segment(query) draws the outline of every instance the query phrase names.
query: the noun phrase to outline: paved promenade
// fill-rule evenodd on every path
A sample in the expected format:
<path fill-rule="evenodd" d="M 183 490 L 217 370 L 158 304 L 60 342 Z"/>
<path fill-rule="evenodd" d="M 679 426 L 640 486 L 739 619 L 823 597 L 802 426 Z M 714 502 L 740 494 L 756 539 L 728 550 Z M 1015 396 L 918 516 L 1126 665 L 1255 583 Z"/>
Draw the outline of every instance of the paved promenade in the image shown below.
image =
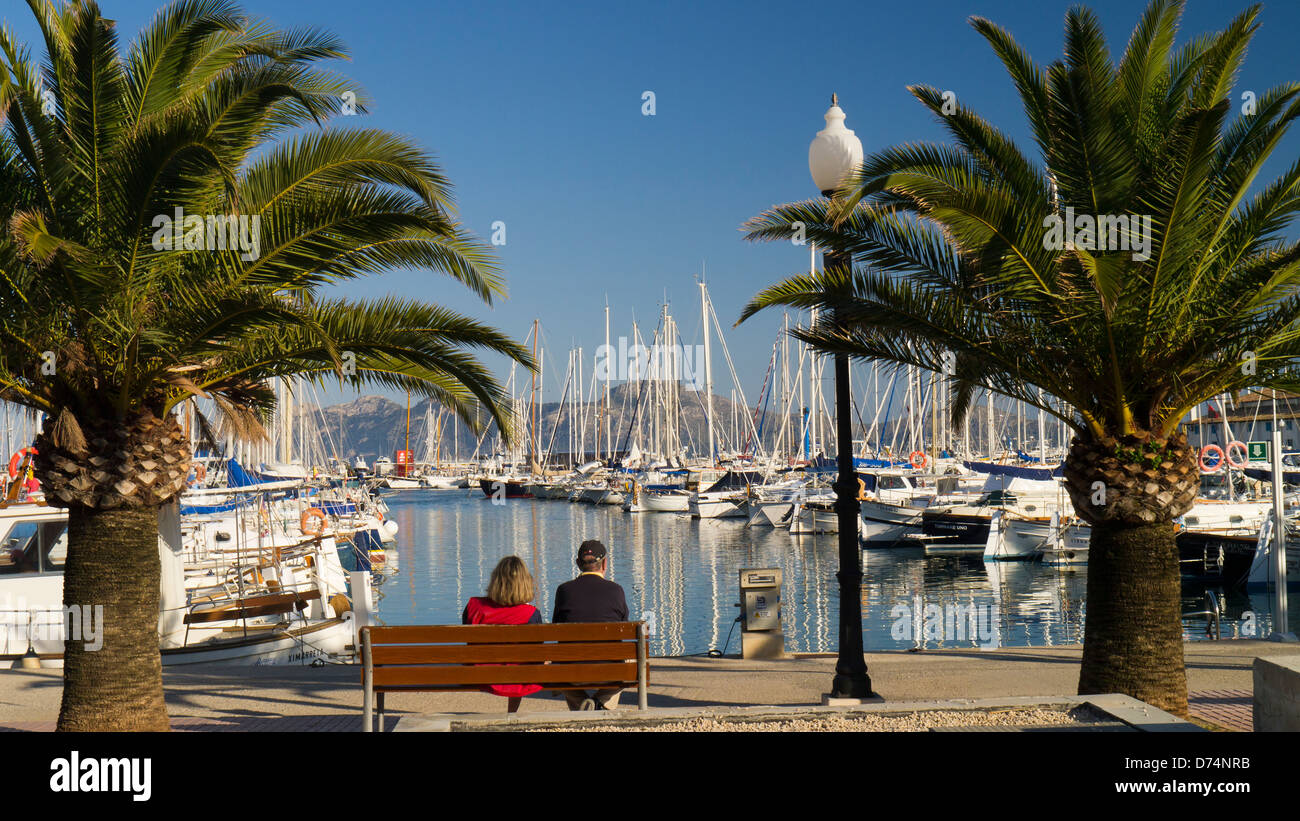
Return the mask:
<path fill-rule="evenodd" d="M 351 731 L 360 728 L 360 667 L 354 666 L 271 668 L 191 666 L 164 669 L 164 686 L 175 730 L 285 731 Z M 1074 695 L 1081 647 L 1065 647 L 872 653 L 866 656 L 874 688 L 888 701 Z M 651 659 L 650 707 L 793 706 L 819 704 L 831 681 L 835 660 L 832 656 L 805 656 L 776 662 L 698 657 Z M 1300 655 L 1300 646 L 1254 641 L 1188 642 L 1185 651 L 1193 715 L 1227 729 L 1250 730 L 1251 662 L 1257 656 Z M 61 694 L 60 670 L 0 670 L 0 730 L 53 730 Z M 390 728 L 403 715 L 434 713 L 505 714 L 505 699 L 482 693 L 389 694 L 386 706 Z M 524 699 L 522 711 L 561 711 L 567 709 L 560 695 L 544 693 Z M 623 704 L 634 707 L 635 693 L 624 693 Z"/>

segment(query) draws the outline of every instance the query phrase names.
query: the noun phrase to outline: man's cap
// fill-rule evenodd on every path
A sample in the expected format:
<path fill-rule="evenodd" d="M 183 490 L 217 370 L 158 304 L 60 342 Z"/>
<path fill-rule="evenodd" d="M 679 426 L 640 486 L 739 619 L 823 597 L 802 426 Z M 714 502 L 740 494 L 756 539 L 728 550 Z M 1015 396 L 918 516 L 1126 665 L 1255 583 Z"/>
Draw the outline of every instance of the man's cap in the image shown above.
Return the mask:
<path fill-rule="evenodd" d="M 577 557 L 579 561 L 590 558 L 599 559 L 605 558 L 606 554 L 606 549 L 602 542 L 595 540 L 589 540 L 583 542 L 580 546 Z"/>

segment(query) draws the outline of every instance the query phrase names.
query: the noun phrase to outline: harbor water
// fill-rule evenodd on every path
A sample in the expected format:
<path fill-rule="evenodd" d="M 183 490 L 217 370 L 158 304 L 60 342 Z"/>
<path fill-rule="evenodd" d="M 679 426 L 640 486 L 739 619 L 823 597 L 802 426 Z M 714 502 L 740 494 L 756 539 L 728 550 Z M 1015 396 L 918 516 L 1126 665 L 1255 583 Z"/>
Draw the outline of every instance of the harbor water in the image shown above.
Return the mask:
<path fill-rule="evenodd" d="M 781 605 L 786 647 L 789 652 L 835 652 L 838 617 L 838 543 L 836 535 L 792 536 L 787 531 L 745 526 L 744 520 L 694 520 L 684 514 L 625 514 L 620 507 L 525 499 L 494 503 L 477 490 L 400 492 L 386 497 L 390 518 L 398 524 L 396 562 L 376 585 L 379 621 L 388 624 L 457 624 L 468 597 L 483 594 L 494 565 L 505 555 L 516 554 L 528 564 L 537 584 L 535 604 L 550 622 L 556 586 L 578 574 L 573 559 L 582 540 L 599 538 L 610 550 L 609 578 L 624 586 L 632 619 L 645 619 L 651 628 L 650 649 L 654 656 L 688 656 L 719 650 L 738 654 L 740 641 L 738 576 L 741 568 L 781 568 L 784 576 Z M 1035 562 L 984 562 L 979 554 L 926 555 L 919 547 L 863 550 L 863 638 L 866 651 L 951 647 L 1049 646 L 1082 643 L 1086 606 L 1086 568 L 1058 569 Z M 1204 610 L 1207 589 L 1223 602 L 1222 637 L 1266 637 L 1271 630 L 1268 591 L 1235 591 L 1184 583 L 1184 612 Z M 1183 621 L 1187 639 L 1206 639 L 1207 620 L 1199 616 Z M 1291 630 L 1298 628 L 1295 606 L 1291 607 Z"/>

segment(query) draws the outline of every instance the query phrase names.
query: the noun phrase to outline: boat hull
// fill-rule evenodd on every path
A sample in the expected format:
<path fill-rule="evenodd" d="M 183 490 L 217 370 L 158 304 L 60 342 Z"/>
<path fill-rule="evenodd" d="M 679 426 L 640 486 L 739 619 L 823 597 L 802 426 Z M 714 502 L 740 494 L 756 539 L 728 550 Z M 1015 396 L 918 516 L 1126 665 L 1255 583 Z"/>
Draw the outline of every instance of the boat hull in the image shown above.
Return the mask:
<path fill-rule="evenodd" d="M 479 480 L 479 485 L 487 498 L 502 498 L 502 493 L 506 499 L 527 498 L 532 498 L 529 484 L 522 480 L 512 480 L 485 478 Z"/>
<path fill-rule="evenodd" d="M 925 551 L 930 552 L 982 552 L 987 545 L 991 516 L 927 511 L 922 514 L 922 534 L 925 538 Z"/>
<path fill-rule="evenodd" d="M 861 529 L 863 542 L 875 547 L 892 545 L 901 542 L 906 536 L 920 531 L 923 508 L 892 504 L 864 499 L 861 503 Z"/>
<path fill-rule="evenodd" d="M 1256 554 L 1258 535 L 1253 533 L 1229 533 L 1186 530 L 1177 534 L 1176 541 L 1179 551 L 1181 576 L 1186 579 L 1210 581 L 1219 581 L 1228 586 L 1236 586 L 1245 582 Z"/>

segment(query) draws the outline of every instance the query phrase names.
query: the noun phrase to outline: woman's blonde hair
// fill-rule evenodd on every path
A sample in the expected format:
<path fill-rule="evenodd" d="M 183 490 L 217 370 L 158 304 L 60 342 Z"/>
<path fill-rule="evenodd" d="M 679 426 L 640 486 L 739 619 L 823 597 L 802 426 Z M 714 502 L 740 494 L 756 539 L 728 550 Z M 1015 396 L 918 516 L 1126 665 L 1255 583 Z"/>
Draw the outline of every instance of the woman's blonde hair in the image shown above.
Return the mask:
<path fill-rule="evenodd" d="M 524 562 L 516 556 L 503 557 L 493 570 L 487 590 L 487 597 L 500 606 L 512 606 L 531 602 L 534 597 L 534 582 Z"/>

